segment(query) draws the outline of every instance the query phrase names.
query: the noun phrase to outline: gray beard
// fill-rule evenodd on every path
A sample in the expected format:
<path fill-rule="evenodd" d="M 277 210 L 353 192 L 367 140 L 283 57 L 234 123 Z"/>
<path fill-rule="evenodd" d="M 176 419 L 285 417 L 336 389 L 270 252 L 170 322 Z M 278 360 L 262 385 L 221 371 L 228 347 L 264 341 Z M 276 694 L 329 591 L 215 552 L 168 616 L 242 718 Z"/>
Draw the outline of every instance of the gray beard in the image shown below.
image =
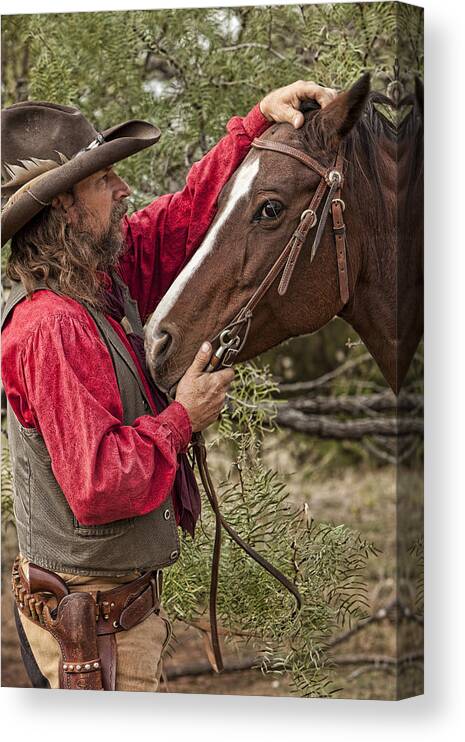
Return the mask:
<path fill-rule="evenodd" d="M 115 205 L 112 212 L 109 226 L 105 233 L 96 238 L 86 229 L 87 223 L 87 216 L 86 212 L 83 213 L 81 222 L 78 226 L 77 231 L 81 233 L 82 237 L 92 245 L 93 251 L 97 257 L 99 270 L 106 272 L 117 265 L 125 249 L 125 245 L 121 225 L 121 221 L 127 210 L 127 205 L 124 201 Z"/>

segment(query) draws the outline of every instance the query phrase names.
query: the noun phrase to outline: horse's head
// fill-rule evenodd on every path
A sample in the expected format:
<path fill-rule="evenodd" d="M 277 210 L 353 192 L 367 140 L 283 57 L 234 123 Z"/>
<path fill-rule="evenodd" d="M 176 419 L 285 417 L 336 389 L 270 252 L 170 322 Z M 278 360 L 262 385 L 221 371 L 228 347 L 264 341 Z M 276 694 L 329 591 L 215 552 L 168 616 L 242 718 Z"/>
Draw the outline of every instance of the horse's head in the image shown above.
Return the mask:
<path fill-rule="evenodd" d="M 202 243 L 159 304 L 146 329 L 146 347 L 148 364 L 155 381 L 166 390 L 172 389 L 186 370 L 203 340 L 214 340 L 248 302 L 287 244 L 321 182 L 321 175 L 295 158 L 276 151 L 254 147 L 221 192 L 216 216 Z M 313 261 L 309 255 L 317 225 L 310 229 L 285 295 L 278 294 L 279 275 L 256 305 L 246 341 L 235 360 L 242 361 L 253 357 L 291 337 L 316 331 L 344 309 L 349 315 L 353 308 L 355 285 L 361 275 L 364 262 L 361 235 L 365 234 L 370 217 L 359 208 L 365 202 L 366 211 L 376 208 L 362 192 L 366 187 L 362 167 L 358 187 L 352 173 L 350 190 L 344 183 L 341 194 L 345 202 L 345 221 L 348 235 L 349 301 L 345 308 L 341 294 L 333 231 L 328 221 Z M 298 131 L 288 124 L 272 125 L 261 138 L 267 142 L 283 143 L 309 155 L 325 169 L 333 166 L 341 141 L 346 139 L 360 118 L 369 92 L 369 75 L 364 75 L 353 87 L 337 96 L 324 110 L 309 105 L 304 124 Z M 344 170 L 358 165 L 347 161 Z M 354 202 L 354 188 L 358 191 Z"/>

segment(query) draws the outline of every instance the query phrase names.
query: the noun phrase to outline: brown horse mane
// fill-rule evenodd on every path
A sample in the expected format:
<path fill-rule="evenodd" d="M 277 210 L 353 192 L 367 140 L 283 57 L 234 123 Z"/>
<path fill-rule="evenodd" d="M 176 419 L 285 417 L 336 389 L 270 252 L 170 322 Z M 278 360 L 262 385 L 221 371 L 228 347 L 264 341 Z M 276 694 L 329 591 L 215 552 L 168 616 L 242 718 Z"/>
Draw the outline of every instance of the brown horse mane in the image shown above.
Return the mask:
<path fill-rule="evenodd" d="M 363 114 L 347 137 L 347 158 L 351 158 L 358 163 L 370 186 L 379 194 L 383 172 L 383 162 L 380 156 L 379 140 L 384 136 L 391 142 L 400 144 L 406 142 L 413 147 L 409 161 L 409 180 L 416 180 L 423 170 L 422 136 L 421 137 L 423 119 L 421 107 L 421 103 L 415 95 L 406 96 L 397 104 L 390 98 L 380 93 L 373 91 L 368 95 Z M 398 126 L 380 112 L 380 106 L 390 107 L 394 114 L 407 106 L 411 107 Z M 348 171 L 348 186 L 353 187 L 357 174 L 353 168 Z M 366 169 L 360 164 L 364 160 Z"/>
<path fill-rule="evenodd" d="M 373 257 L 379 273 L 383 259 L 394 245 L 385 243 L 397 240 L 395 229 L 387 228 L 388 212 L 385 200 L 379 197 L 383 192 L 383 182 L 386 176 L 388 163 L 379 142 L 385 137 L 392 146 L 405 142 L 412 148 L 408 161 L 408 173 L 404 174 L 407 178 L 408 192 L 412 193 L 423 173 L 422 107 L 417 85 L 416 95 L 408 95 L 397 104 L 387 96 L 375 91 L 369 92 L 362 114 L 345 139 L 346 143 L 345 159 L 353 165 L 347 168 L 345 186 L 351 193 L 355 208 L 366 217 L 367 230 L 376 238 L 367 242 L 367 247 L 374 251 Z M 381 113 L 380 108 L 387 107 L 395 114 L 406 106 L 411 107 L 398 126 L 394 125 L 393 121 Z M 321 109 L 317 103 L 309 100 L 302 103 L 301 110 L 312 118 L 314 113 Z M 367 209 L 367 189 L 378 209 Z M 364 178 L 365 188 L 360 188 L 360 176 Z"/>

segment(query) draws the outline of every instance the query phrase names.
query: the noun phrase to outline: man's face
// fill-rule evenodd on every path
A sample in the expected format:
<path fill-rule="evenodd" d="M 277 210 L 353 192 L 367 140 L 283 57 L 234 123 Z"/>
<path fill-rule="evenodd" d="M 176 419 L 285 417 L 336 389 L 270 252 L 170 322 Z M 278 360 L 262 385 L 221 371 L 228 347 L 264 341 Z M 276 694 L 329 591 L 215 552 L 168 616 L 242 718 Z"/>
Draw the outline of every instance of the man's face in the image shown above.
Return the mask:
<path fill-rule="evenodd" d="M 52 200 L 52 207 L 64 209 L 67 222 L 75 237 L 80 238 L 90 244 L 101 270 L 107 270 L 116 265 L 124 249 L 121 221 L 127 210 L 127 204 L 126 200 L 130 193 L 129 187 L 116 173 L 111 166 L 97 172 L 76 184 L 71 192 L 61 194 Z"/>
<path fill-rule="evenodd" d="M 97 240 L 106 236 L 114 224 L 116 214 L 120 221 L 127 209 L 125 199 L 131 194 L 128 186 L 116 173 L 111 166 L 97 172 L 76 184 L 74 191 L 75 202 L 74 207 L 73 221 L 77 218 L 77 225 L 81 226 Z"/>

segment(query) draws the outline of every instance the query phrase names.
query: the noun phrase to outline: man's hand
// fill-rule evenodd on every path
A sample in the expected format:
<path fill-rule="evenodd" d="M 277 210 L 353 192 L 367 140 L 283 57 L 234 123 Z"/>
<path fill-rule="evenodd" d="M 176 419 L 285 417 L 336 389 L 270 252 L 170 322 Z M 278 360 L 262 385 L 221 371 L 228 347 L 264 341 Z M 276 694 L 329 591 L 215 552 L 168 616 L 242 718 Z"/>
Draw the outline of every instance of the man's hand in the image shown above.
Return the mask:
<path fill-rule="evenodd" d="M 209 343 L 205 342 L 199 350 L 192 363 L 178 383 L 175 399 L 185 407 L 190 419 L 193 432 L 201 431 L 217 419 L 224 404 L 227 391 L 234 377 L 234 371 L 228 368 L 214 373 L 205 373 L 204 370 L 210 360 L 212 349 Z"/>
<path fill-rule="evenodd" d="M 323 87 L 311 81 L 306 81 L 301 80 L 271 92 L 260 103 L 260 109 L 265 117 L 270 121 L 281 122 L 287 122 L 293 125 L 296 129 L 301 127 L 304 122 L 304 117 L 302 113 L 299 109 L 301 101 L 312 99 L 316 100 L 320 105 L 322 109 L 335 98 L 337 94 L 334 89 Z"/>

